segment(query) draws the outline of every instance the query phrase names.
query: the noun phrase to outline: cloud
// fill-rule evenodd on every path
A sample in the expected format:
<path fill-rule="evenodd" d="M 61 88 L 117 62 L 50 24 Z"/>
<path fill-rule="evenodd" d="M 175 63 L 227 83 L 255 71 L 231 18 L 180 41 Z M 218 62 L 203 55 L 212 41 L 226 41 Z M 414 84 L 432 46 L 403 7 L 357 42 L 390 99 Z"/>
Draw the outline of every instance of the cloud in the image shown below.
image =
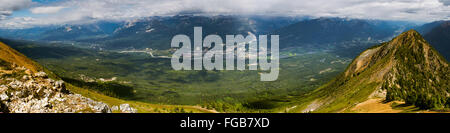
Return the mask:
<path fill-rule="evenodd" d="M 450 18 L 449 0 L 67 0 L 45 5 L 41 5 L 31 8 L 31 13 L 45 13 L 49 15 L 35 17 L 30 21 L 24 22 L 20 19 L 13 19 L 6 21 L 0 21 L 0 27 L 4 27 L 6 23 L 15 23 L 16 26 L 23 27 L 39 25 L 84 23 L 99 20 L 129 20 L 141 17 L 175 15 L 184 12 L 199 12 L 210 15 L 223 14 L 254 15 L 308 16 L 317 17 L 342 17 L 368 19 L 397 20 L 416 21 L 423 21 L 446 20 Z M 65 7 L 64 12 L 59 11 Z"/>
<path fill-rule="evenodd" d="M 9 16 L 15 11 L 29 7 L 32 3 L 32 1 L 30 0 L 0 0 L 0 20 L 5 19 L 6 19 L 7 16 Z"/>
<path fill-rule="evenodd" d="M 446 6 L 450 6 L 450 0 L 438 0 L 441 2 Z"/>
<path fill-rule="evenodd" d="M 30 9 L 30 11 L 34 14 L 49 14 L 56 13 L 65 8 L 67 7 L 59 6 L 49 6 L 47 7 L 38 7 Z"/>

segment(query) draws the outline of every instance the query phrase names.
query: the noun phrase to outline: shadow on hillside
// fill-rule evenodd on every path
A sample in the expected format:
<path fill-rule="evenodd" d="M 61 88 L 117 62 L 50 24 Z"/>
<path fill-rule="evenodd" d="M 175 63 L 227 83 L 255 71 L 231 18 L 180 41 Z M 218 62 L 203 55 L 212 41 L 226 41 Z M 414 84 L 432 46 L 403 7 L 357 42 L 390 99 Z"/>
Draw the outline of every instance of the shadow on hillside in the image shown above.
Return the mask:
<path fill-rule="evenodd" d="M 2 102 L 0 102 L 0 113 L 9 113 L 9 110 L 7 106 Z"/>

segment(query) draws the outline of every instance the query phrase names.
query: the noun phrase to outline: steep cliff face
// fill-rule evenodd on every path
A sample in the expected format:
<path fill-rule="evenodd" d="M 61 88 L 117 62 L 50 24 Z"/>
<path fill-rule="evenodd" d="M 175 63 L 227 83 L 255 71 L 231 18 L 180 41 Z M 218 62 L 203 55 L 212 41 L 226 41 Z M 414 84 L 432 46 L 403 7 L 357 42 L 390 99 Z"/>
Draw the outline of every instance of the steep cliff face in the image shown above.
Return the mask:
<path fill-rule="evenodd" d="M 50 75 L 46 73 L 50 73 L 41 66 L 15 50 L 0 42 L 0 112 L 7 113 L 79 113 L 77 112 L 91 113 L 95 112 L 108 113 L 112 112 L 111 108 L 106 104 L 101 102 L 95 101 L 77 94 L 72 93 L 66 89 L 66 84 L 54 74 Z M 126 108 L 122 107 L 125 112 L 136 112 L 136 110 L 130 107 Z"/>
<path fill-rule="evenodd" d="M 346 111 L 358 104 L 367 100 L 367 99 L 376 97 L 385 99 L 385 101 L 392 101 L 397 100 L 406 102 L 408 104 L 414 105 L 423 109 L 436 108 L 444 108 L 450 104 L 449 97 L 449 76 L 448 62 L 415 31 L 411 30 L 402 34 L 390 41 L 368 49 L 360 54 L 348 67 L 344 72 L 334 80 L 310 94 L 304 101 L 302 111 L 307 112 L 311 111 L 318 112 L 341 112 Z"/>

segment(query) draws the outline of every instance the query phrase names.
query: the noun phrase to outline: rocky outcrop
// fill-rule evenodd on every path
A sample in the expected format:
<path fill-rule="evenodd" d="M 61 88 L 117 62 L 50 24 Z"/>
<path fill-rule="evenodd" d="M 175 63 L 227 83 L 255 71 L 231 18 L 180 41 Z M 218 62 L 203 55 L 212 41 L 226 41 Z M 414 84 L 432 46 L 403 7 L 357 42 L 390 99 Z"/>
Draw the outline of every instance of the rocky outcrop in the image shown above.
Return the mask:
<path fill-rule="evenodd" d="M 0 112 L 11 113 L 77 113 L 81 112 L 88 113 L 112 113 L 111 109 L 107 104 L 90 99 L 77 94 L 72 93 L 66 89 L 66 86 L 63 80 L 56 81 L 48 77 L 48 76 L 45 72 L 29 73 L 29 70 L 23 67 L 9 67 L 9 70 L 0 70 Z M 121 112 L 132 113 L 138 112 L 135 109 L 130 107 L 129 105 L 125 106 L 120 105 Z M 7 66 L 2 68 L 8 68 Z"/>

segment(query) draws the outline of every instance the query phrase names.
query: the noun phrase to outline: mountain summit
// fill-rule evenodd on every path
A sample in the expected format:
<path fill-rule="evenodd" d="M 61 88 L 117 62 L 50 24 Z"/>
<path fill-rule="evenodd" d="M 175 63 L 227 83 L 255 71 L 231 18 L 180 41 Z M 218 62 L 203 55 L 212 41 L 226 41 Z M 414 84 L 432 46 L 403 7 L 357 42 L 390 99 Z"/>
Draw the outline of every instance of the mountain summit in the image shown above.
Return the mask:
<path fill-rule="evenodd" d="M 414 30 L 410 30 L 401 34 L 390 41 L 368 49 L 360 54 L 348 67 L 343 73 L 330 82 L 309 94 L 298 109 L 303 112 L 348 112 L 358 104 L 373 98 L 383 98 L 385 102 L 394 101 L 402 101 L 410 105 L 414 105 L 423 109 L 441 109 L 450 106 L 449 74 L 448 63 L 434 48 L 429 45 L 419 33 Z"/>

